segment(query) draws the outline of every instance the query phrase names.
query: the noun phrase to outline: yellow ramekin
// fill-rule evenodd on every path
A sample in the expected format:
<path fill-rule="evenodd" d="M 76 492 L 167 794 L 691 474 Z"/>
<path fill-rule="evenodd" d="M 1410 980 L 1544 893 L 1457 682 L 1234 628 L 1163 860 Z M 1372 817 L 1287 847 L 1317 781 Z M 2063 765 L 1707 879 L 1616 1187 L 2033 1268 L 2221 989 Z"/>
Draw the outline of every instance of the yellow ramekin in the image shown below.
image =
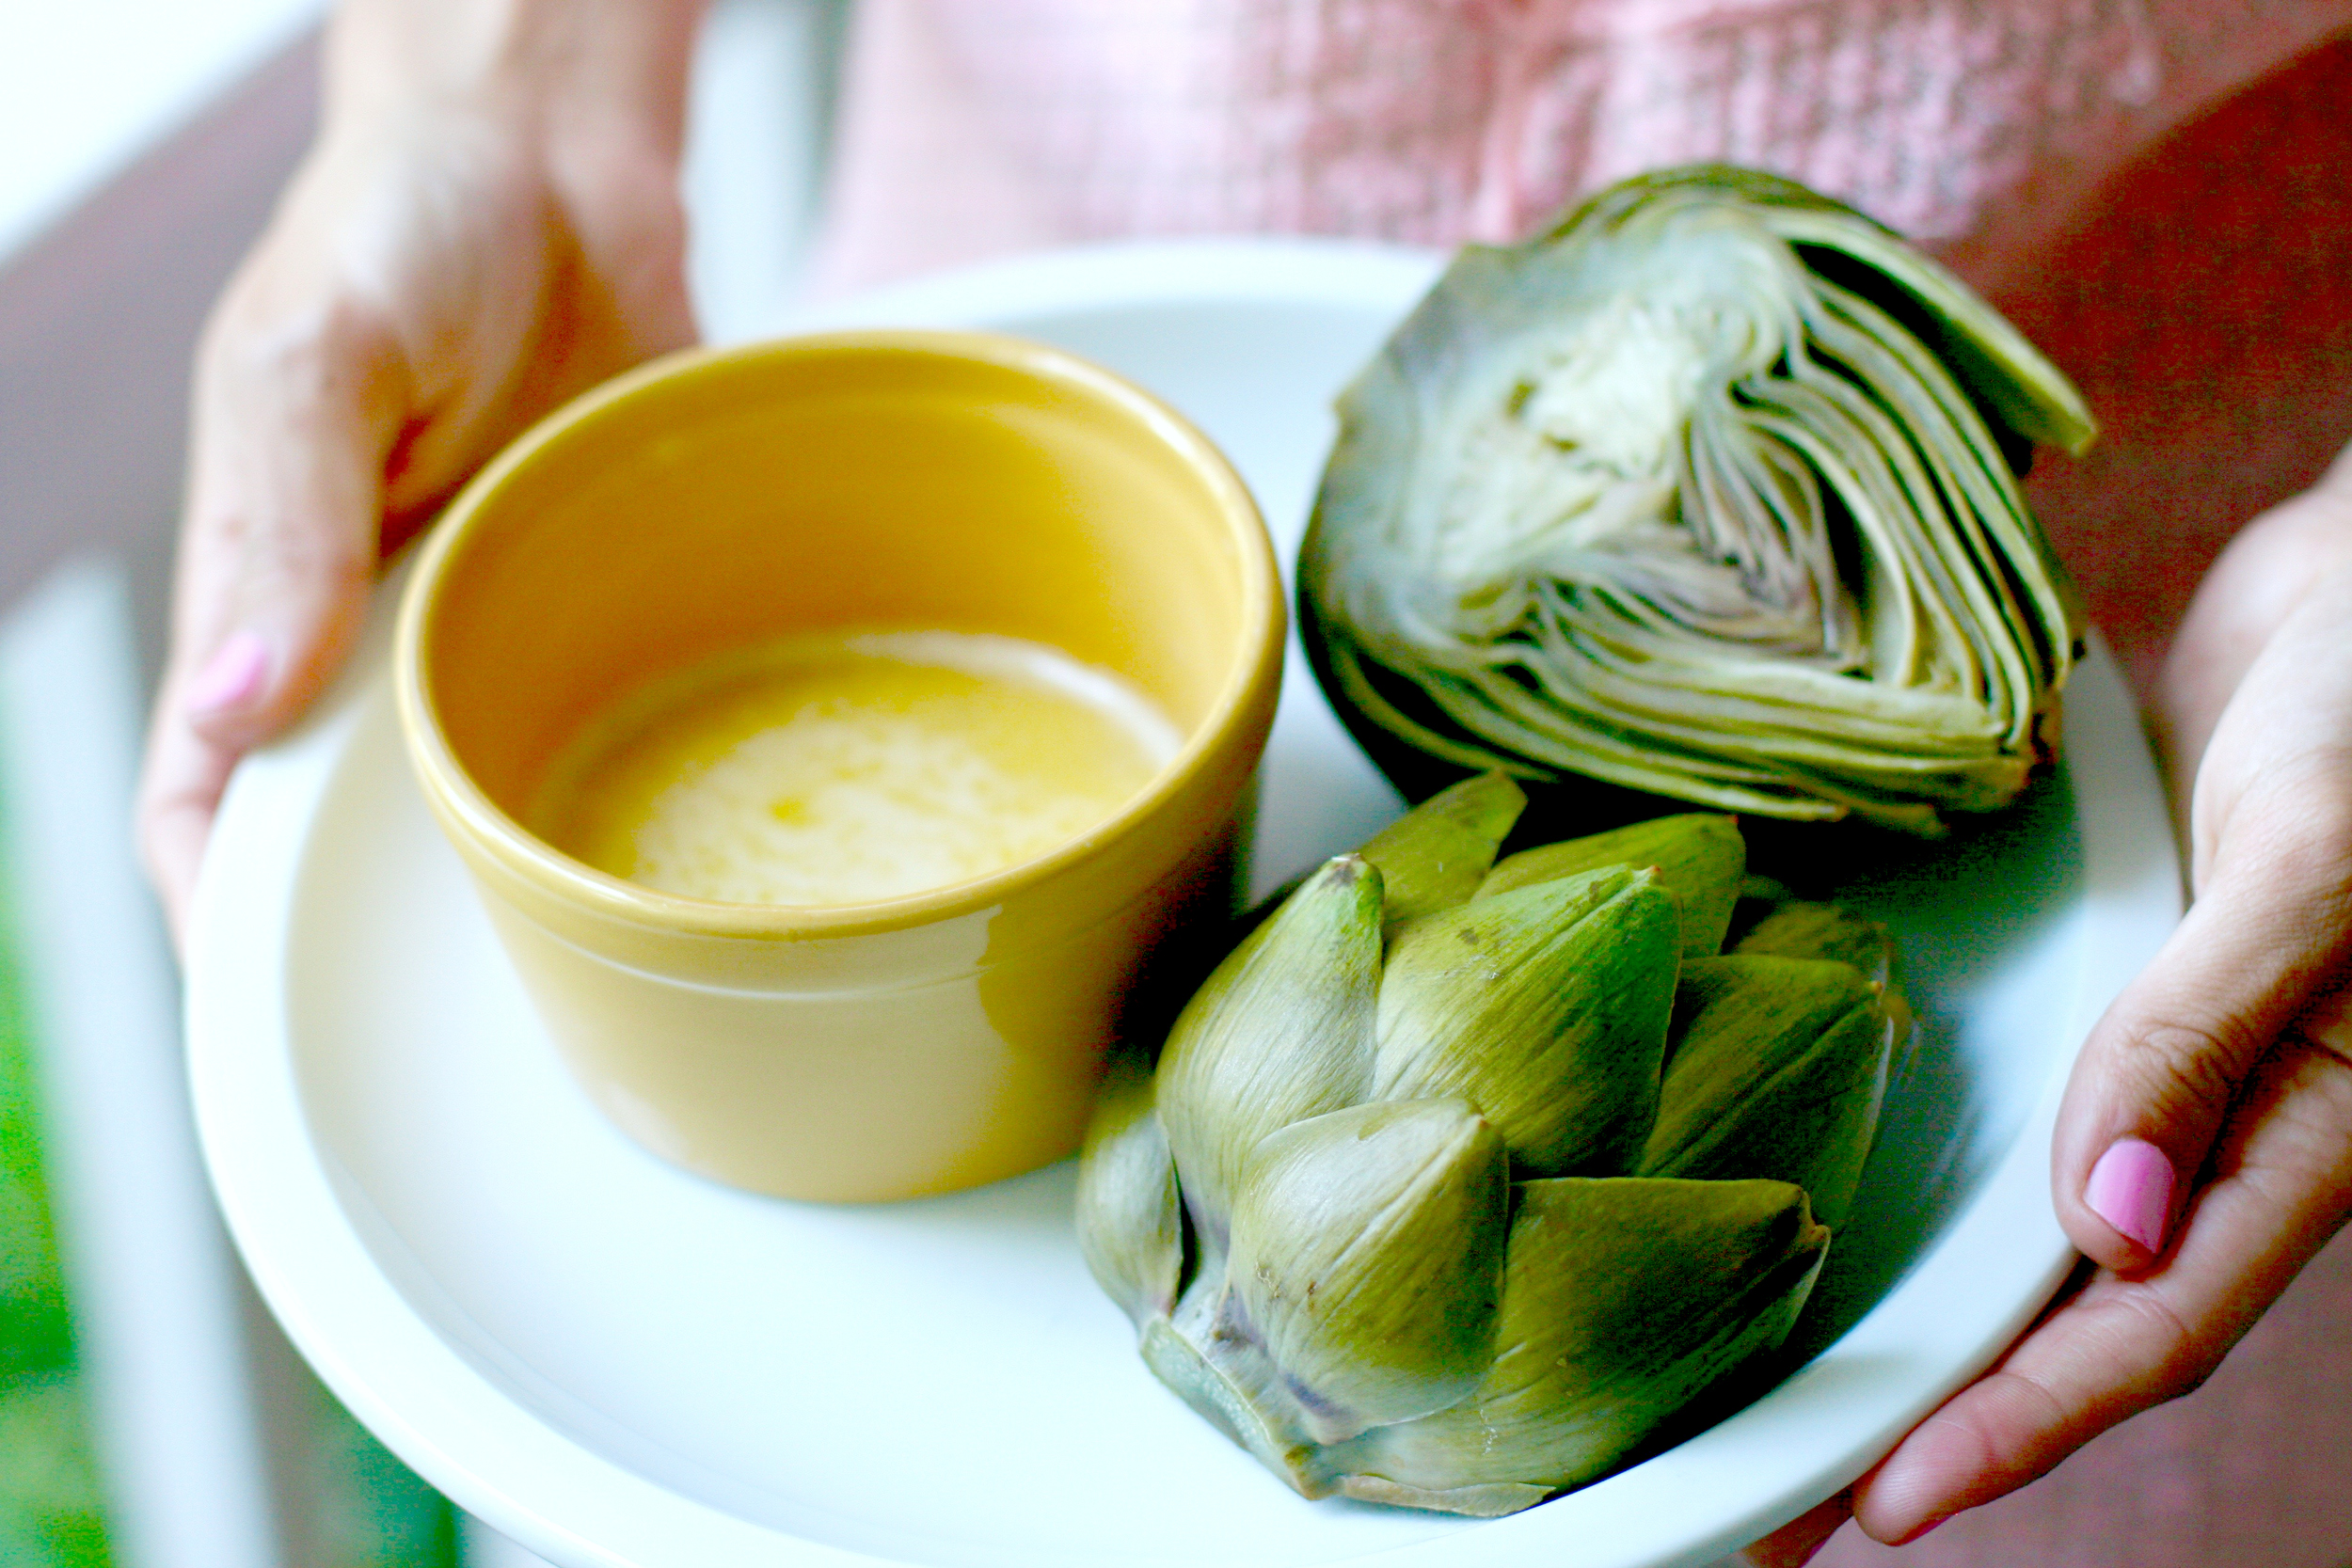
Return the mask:
<path fill-rule="evenodd" d="M 1228 463 L 1191 425 L 1133 385 L 1048 346 L 981 334 L 867 331 L 681 354 L 639 369 L 572 403 L 520 437 L 462 491 L 422 548 L 401 610 L 394 662 L 401 725 L 425 799 L 474 878 L 501 938 L 577 1078 L 616 1124 L 650 1150 L 719 1181 L 789 1197 L 870 1201 L 949 1191 L 1032 1169 L 1074 1148 L 1123 995 L 1147 955 L 1174 927 L 1230 910 L 1238 841 L 1279 689 L 1284 622 L 1277 562 L 1255 505 Z M 654 893 L 574 862 L 518 825 L 547 766 L 589 718 L 641 683 L 797 631 L 884 626 L 993 633 L 1041 641 L 1124 677 L 1158 702 L 1186 737 L 1176 758 L 1136 799 L 1082 838 L 995 875 L 884 902 L 820 909 L 725 904 Z"/>

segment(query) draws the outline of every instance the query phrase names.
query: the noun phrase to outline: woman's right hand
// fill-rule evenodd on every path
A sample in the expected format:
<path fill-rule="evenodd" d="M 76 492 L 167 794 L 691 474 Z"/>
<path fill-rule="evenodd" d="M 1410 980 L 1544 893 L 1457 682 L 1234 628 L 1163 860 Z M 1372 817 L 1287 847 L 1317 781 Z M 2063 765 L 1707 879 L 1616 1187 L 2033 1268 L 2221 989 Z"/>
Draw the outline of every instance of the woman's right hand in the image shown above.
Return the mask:
<path fill-rule="evenodd" d="M 301 714 L 343 663 L 364 613 L 380 558 L 506 440 L 569 396 L 643 359 L 693 341 L 676 182 L 686 72 L 700 0 L 351 0 L 327 33 L 323 128 L 267 230 L 215 307 L 197 355 L 187 489 L 177 565 L 170 645 L 135 806 L 141 850 L 177 940 L 221 792 L 237 759 Z"/>

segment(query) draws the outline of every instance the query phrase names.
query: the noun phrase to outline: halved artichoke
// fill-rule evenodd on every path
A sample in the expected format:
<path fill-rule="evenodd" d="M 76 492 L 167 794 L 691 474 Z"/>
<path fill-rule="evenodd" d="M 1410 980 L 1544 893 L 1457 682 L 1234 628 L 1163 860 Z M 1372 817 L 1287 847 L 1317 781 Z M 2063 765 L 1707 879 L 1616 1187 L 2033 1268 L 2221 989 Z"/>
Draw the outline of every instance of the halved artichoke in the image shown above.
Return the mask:
<path fill-rule="evenodd" d="M 2007 803 L 2057 744 L 2057 696 L 2081 649 L 2080 603 L 2020 496 L 2010 457 L 2042 441 L 2079 452 L 2095 430 L 2077 391 L 2019 333 L 1944 269 L 1856 212 L 1788 182 L 1744 170 L 1710 166 L 1649 175 L 1610 188 L 1524 245 L 1467 248 L 1339 402 L 1342 425 L 1299 565 L 1302 625 L 1318 674 L 1344 719 L 1409 795 L 1453 773 L 1500 768 L 1526 780 L 1579 774 L 1645 793 L 1788 819 L 1858 816 L 1917 832 L 1941 832 L 1943 811 L 1982 812 Z"/>

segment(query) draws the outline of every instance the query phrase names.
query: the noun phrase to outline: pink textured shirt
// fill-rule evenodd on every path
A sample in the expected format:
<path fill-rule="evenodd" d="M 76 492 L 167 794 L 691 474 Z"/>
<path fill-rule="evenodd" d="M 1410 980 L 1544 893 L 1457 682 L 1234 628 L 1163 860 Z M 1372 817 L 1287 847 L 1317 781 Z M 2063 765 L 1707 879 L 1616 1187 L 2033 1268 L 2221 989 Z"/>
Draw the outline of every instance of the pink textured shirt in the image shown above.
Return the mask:
<path fill-rule="evenodd" d="M 1777 171 L 1847 200 L 1915 236 L 1995 252 L 2037 240 L 2101 177 L 2201 108 L 2352 22 L 2344 0 L 861 0 L 846 94 L 827 280 L 858 283 L 1009 249 L 1134 235 L 1270 232 L 1345 234 L 1438 244 L 1514 239 L 1597 185 L 1660 165 L 1719 158 Z"/>

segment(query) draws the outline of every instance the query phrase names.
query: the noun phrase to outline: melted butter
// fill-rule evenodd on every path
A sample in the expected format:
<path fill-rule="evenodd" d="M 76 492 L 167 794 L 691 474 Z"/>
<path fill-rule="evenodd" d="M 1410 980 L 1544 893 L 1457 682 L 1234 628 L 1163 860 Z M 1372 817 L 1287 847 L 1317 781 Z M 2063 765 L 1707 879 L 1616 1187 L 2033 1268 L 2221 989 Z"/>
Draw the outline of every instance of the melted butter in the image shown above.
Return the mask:
<path fill-rule="evenodd" d="M 1181 736 L 1162 713 L 1124 682 L 1041 645 L 997 637 L 928 632 L 803 638 L 713 662 L 636 692 L 587 726 L 552 766 L 529 824 L 548 842 L 595 868 L 661 892 L 733 903 L 834 907 L 901 896 L 977 878 L 1036 857 L 1084 834 L 1133 799 L 1176 752 Z"/>

